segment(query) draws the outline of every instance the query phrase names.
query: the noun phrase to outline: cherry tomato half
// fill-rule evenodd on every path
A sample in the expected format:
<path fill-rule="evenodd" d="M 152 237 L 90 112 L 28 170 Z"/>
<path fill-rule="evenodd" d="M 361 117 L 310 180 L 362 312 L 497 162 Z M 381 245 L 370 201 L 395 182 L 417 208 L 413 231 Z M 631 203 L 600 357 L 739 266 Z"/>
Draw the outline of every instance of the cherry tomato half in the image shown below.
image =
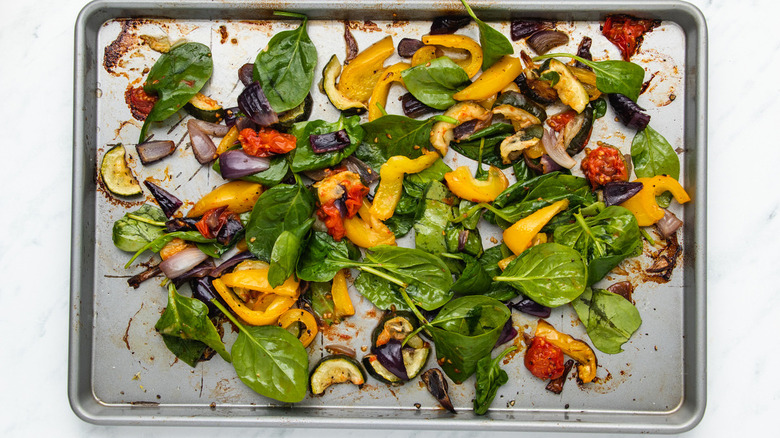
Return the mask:
<path fill-rule="evenodd" d="M 535 376 L 544 380 L 557 378 L 563 375 L 564 369 L 564 356 L 561 349 L 545 340 L 543 337 L 534 337 L 529 348 L 526 352 L 524 362 L 527 369 Z"/>

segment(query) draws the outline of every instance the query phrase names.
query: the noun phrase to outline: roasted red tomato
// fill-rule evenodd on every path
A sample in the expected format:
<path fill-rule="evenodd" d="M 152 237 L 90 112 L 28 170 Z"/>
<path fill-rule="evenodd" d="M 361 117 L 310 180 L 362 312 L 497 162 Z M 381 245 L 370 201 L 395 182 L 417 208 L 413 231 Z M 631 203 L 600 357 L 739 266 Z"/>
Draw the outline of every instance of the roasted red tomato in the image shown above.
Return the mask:
<path fill-rule="evenodd" d="M 629 61 L 631 57 L 636 53 L 641 44 L 644 34 L 651 31 L 661 23 L 657 20 L 640 19 L 625 15 L 611 15 L 606 18 L 605 23 L 602 28 L 602 34 L 611 42 L 619 48 L 625 61 Z"/>
<path fill-rule="evenodd" d="M 547 118 L 547 123 L 551 128 L 557 132 L 562 132 L 566 125 L 574 119 L 577 115 L 576 111 L 572 110 L 568 110 Z"/>
<path fill-rule="evenodd" d="M 144 91 L 143 87 L 135 87 L 129 86 L 125 93 L 125 100 L 129 107 L 134 118 L 141 121 L 145 120 L 148 115 L 152 110 L 157 100 L 158 100 L 156 96 L 148 94 Z"/>
<path fill-rule="evenodd" d="M 356 173 L 348 171 L 334 173 L 313 185 L 317 190 L 319 205 L 317 212 L 318 217 L 326 224 L 329 233 L 336 241 L 340 241 L 345 235 L 346 231 L 343 224 L 343 219 L 355 217 L 362 204 L 363 199 L 369 192 L 369 188 L 362 184 L 360 178 Z"/>
<path fill-rule="evenodd" d="M 249 128 L 245 128 L 239 134 L 239 140 L 246 154 L 258 157 L 268 157 L 274 154 L 283 154 L 295 149 L 297 140 L 295 136 L 289 134 L 281 133 L 275 130 L 266 128 L 260 128 L 258 132 Z"/>
<path fill-rule="evenodd" d="M 581 167 L 585 175 L 594 189 L 611 181 L 628 181 L 628 173 L 625 160 L 623 156 L 618 149 L 610 146 L 599 145 L 595 150 L 586 149 L 586 157 L 582 160 Z"/>
<path fill-rule="evenodd" d="M 555 379 L 563 375 L 564 369 L 564 356 L 561 349 L 540 337 L 534 337 L 525 355 L 524 362 L 527 369 L 535 376 L 544 380 L 551 379 Z"/>

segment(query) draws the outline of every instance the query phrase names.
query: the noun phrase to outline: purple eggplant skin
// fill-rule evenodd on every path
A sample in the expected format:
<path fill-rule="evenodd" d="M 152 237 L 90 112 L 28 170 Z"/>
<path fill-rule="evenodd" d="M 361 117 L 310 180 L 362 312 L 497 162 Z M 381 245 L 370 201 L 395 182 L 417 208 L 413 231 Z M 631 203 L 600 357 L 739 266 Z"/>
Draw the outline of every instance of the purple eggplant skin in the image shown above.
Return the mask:
<path fill-rule="evenodd" d="M 235 255 L 215 268 L 210 274 L 211 277 L 215 278 L 219 277 L 225 273 L 230 269 L 237 265 L 242 261 L 254 258 L 253 254 L 249 251 L 245 251 Z"/>
<path fill-rule="evenodd" d="M 551 308 L 541 305 L 526 297 L 522 297 L 522 299 L 514 303 L 510 303 L 509 306 L 510 307 L 524 313 L 542 318 L 548 318 L 551 314 Z"/>
<path fill-rule="evenodd" d="M 405 116 L 412 118 L 416 118 L 426 114 L 432 113 L 438 111 L 433 108 L 426 105 L 417 99 L 410 93 L 407 93 L 402 96 L 401 100 L 402 104 L 402 108 Z"/>
<path fill-rule="evenodd" d="M 468 16 L 441 16 L 433 19 L 430 31 L 430 35 L 435 35 L 452 34 L 461 28 L 466 26 L 471 22 L 471 18 Z"/>
<path fill-rule="evenodd" d="M 509 318 L 502 329 L 502 331 L 499 336 L 498 340 L 496 342 L 495 346 L 501 345 L 513 339 L 517 336 L 518 332 L 515 328 L 512 323 L 512 319 Z"/>
<path fill-rule="evenodd" d="M 621 204 L 637 194 L 643 189 L 643 183 L 635 181 L 634 182 L 618 181 L 613 181 L 603 185 L 603 192 L 604 202 L 606 206 L 617 205 Z"/>
<path fill-rule="evenodd" d="M 242 112 L 248 116 L 255 123 L 262 127 L 266 127 L 278 122 L 278 116 L 271 106 L 265 95 L 259 82 L 255 81 L 245 88 L 238 97 L 238 105 Z"/>
<path fill-rule="evenodd" d="M 376 348 L 375 353 L 379 361 L 388 371 L 392 373 L 400 379 L 407 382 L 409 379 L 403 359 L 401 342 L 395 339 L 391 339 L 386 343 Z"/>
<path fill-rule="evenodd" d="M 649 123 L 651 116 L 643 112 L 646 111 L 638 105 L 636 103 L 626 96 L 618 93 L 608 94 L 608 100 L 615 111 L 618 118 L 626 127 L 640 131 L 645 129 Z"/>
<path fill-rule="evenodd" d="M 214 316 L 219 315 L 219 311 L 211 301 L 218 298 L 218 293 L 213 286 L 211 278 L 208 276 L 198 278 L 190 279 L 190 285 L 192 292 L 192 297 L 204 302 L 207 306 L 209 316 Z"/>
<path fill-rule="evenodd" d="M 163 211 L 166 217 L 170 218 L 180 206 L 184 203 L 175 196 L 148 180 L 145 180 L 144 183 L 147 188 L 152 194 Z"/>
<path fill-rule="evenodd" d="M 406 58 L 411 58 L 415 52 L 425 45 L 423 42 L 417 39 L 409 38 L 404 38 L 398 43 L 397 50 L 399 56 Z"/>
<path fill-rule="evenodd" d="M 166 223 L 166 232 L 187 231 L 193 231 L 197 230 L 195 225 L 198 221 L 197 219 L 184 217 L 186 218 L 177 218 L 169 219 Z"/>
<path fill-rule="evenodd" d="M 239 235 L 244 229 L 243 225 L 241 224 L 240 220 L 231 216 L 223 226 L 218 230 L 216 237 L 217 242 L 223 245 L 227 246 L 231 244 L 238 239 Z"/>
<path fill-rule="evenodd" d="M 345 129 L 323 134 L 312 134 L 309 138 L 311 147 L 314 152 L 318 154 L 340 150 L 346 148 L 351 144 L 350 139 Z"/>

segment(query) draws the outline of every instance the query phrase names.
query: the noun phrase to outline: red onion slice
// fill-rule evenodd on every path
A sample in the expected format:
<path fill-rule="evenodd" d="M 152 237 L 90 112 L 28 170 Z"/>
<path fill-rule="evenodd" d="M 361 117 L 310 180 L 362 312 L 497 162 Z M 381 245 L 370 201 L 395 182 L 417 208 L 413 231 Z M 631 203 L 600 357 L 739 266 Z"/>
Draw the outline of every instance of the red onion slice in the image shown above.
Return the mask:
<path fill-rule="evenodd" d="M 144 180 L 144 185 L 148 188 L 168 219 L 173 215 L 173 213 L 184 203 L 175 196 L 148 180 Z"/>
<path fill-rule="evenodd" d="M 562 32 L 554 30 L 543 30 L 533 34 L 526 40 L 529 46 L 533 50 L 540 55 L 546 53 L 553 48 L 567 44 L 569 40 L 569 36 Z"/>
<path fill-rule="evenodd" d="M 607 183 L 603 187 L 603 193 L 604 201 L 606 206 L 619 205 L 637 194 L 643 189 L 643 183 L 635 181 L 634 182 L 620 181 L 612 181 Z"/>
<path fill-rule="evenodd" d="M 402 38 L 397 47 L 398 55 L 405 58 L 411 58 L 416 52 L 418 50 L 424 46 L 423 42 L 419 40 L 411 38 Z"/>
<path fill-rule="evenodd" d="M 253 77 L 254 65 L 253 63 L 246 63 L 239 68 L 238 73 L 238 78 L 245 86 L 249 86 L 254 81 Z"/>
<path fill-rule="evenodd" d="M 571 169 L 576 165 L 576 162 L 566 151 L 564 143 L 564 134 L 557 135 L 557 139 L 553 130 L 546 127 L 542 140 L 542 144 L 547 154 L 551 159 L 564 168 Z"/>
<path fill-rule="evenodd" d="M 440 16 L 433 18 L 429 34 L 432 35 L 453 34 L 459 29 L 466 26 L 471 22 L 471 18 L 468 16 Z"/>
<path fill-rule="evenodd" d="M 530 36 L 539 31 L 553 27 L 553 22 L 536 19 L 525 19 L 523 20 L 515 20 L 511 22 L 510 29 L 510 36 L 513 41 L 517 41 L 523 38 Z"/>
<path fill-rule="evenodd" d="M 401 342 L 395 339 L 392 339 L 385 344 L 376 348 L 375 351 L 377 358 L 381 364 L 383 366 L 390 372 L 402 380 L 407 382 L 409 379 L 408 374 L 403 359 Z"/>
<path fill-rule="evenodd" d="M 350 138 L 345 129 L 340 129 L 342 130 L 323 134 L 311 134 L 309 138 L 311 147 L 314 153 L 317 154 L 336 151 L 346 148 L 351 144 Z"/>
<path fill-rule="evenodd" d="M 190 138 L 191 145 L 196 158 L 200 164 L 205 164 L 214 160 L 217 156 L 216 152 L 217 150 L 216 146 L 209 136 L 201 129 L 196 119 L 192 119 L 188 122 L 187 127 Z"/>
<path fill-rule="evenodd" d="M 202 120 L 194 119 L 193 122 L 204 132 L 208 135 L 213 136 L 221 137 L 226 135 L 230 128 L 229 126 L 213 123 L 207 122 Z"/>
<path fill-rule="evenodd" d="M 636 103 L 626 96 L 618 93 L 608 94 L 609 102 L 615 111 L 618 118 L 625 126 L 640 131 L 646 128 L 651 118 L 649 114 L 643 113 L 644 109 L 637 105 Z"/>
<path fill-rule="evenodd" d="M 656 226 L 659 232 L 664 239 L 666 239 L 673 235 L 684 223 L 672 213 L 668 210 L 664 209 L 664 217 L 657 222 Z"/>
<path fill-rule="evenodd" d="M 149 141 L 136 145 L 136 150 L 143 165 L 146 165 L 158 161 L 172 154 L 176 148 L 174 142 L 169 140 L 163 141 L 157 140 L 159 141 Z"/>
<path fill-rule="evenodd" d="M 219 156 L 219 160 L 220 172 L 223 178 L 228 179 L 235 179 L 251 175 L 265 170 L 270 167 L 270 160 L 267 158 L 254 157 L 247 154 L 241 149 L 226 151 Z"/>
<path fill-rule="evenodd" d="M 278 115 L 271 106 L 259 82 L 253 82 L 245 88 L 243 92 L 238 96 L 237 101 L 240 109 L 245 114 L 253 121 L 262 127 L 266 127 L 278 122 Z"/>
<path fill-rule="evenodd" d="M 162 272 L 170 279 L 174 279 L 186 273 L 193 268 L 201 263 L 209 257 L 197 248 L 193 247 L 182 250 L 159 264 L 159 266 Z"/>

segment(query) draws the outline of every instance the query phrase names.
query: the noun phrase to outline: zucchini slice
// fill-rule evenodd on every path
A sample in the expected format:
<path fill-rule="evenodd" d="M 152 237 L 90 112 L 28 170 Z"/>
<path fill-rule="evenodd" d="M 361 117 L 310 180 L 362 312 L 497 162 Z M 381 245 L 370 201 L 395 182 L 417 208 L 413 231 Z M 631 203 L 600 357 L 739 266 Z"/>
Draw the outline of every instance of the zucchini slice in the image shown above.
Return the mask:
<path fill-rule="evenodd" d="M 548 72 L 554 72 L 558 77 L 558 81 L 552 86 L 558 93 L 559 100 L 573 109 L 578 113 L 582 113 L 585 108 L 590 101 L 590 97 L 582 84 L 572 72 L 568 69 L 566 65 L 554 59 L 550 59 L 542 66 L 543 72 L 540 76 Z"/>
<path fill-rule="evenodd" d="M 359 363 L 351 357 L 346 355 L 331 355 L 323 358 L 314 368 L 310 376 L 310 386 L 312 394 L 317 395 L 321 395 L 330 385 L 349 382 L 358 385 L 364 385 L 366 377 Z"/>
<path fill-rule="evenodd" d="M 101 165 L 100 172 L 101 178 L 106 187 L 111 193 L 121 196 L 134 196 L 142 193 L 141 187 L 138 181 L 127 164 L 126 159 L 126 152 L 124 146 L 120 144 L 112 148 L 105 153 Z"/>
<path fill-rule="evenodd" d="M 378 347 L 393 339 L 403 342 L 406 337 L 418 327 L 417 320 L 415 316 L 410 312 L 406 311 L 397 311 L 395 312 L 390 312 L 383 316 L 379 323 L 372 333 L 372 347 Z M 419 336 L 415 336 L 407 342 L 408 347 L 419 348 L 424 344 Z"/>
<path fill-rule="evenodd" d="M 342 67 L 336 55 L 333 55 L 324 68 L 322 74 L 322 79 L 319 85 L 322 92 L 327 96 L 329 100 L 335 107 L 341 111 L 353 114 L 359 114 L 366 111 L 367 107 L 363 102 L 350 98 L 342 93 L 336 86 L 336 81 L 342 70 Z"/>
<path fill-rule="evenodd" d="M 313 99 L 311 93 L 309 93 L 301 104 L 296 107 L 278 114 L 278 122 L 271 126 L 275 129 L 286 132 L 291 128 L 293 124 L 300 122 L 307 121 L 311 114 L 313 107 Z"/>
<path fill-rule="evenodd" d="M 195 94 L 183 108 L 191 115 L 197 119 L 212 123 L 217 123 L 224 119 L 225 115 L 225 111 L 221 105 L 217 101 L 206 96 L 200 93 Z"/>
<path fill-rule="evenodd" d="M 418 376 L 423 370 L 430 355 L 431 347 L 426 343 L 420 348 L 404 348 L 401 353 L 406 371 L 410 381 Z M 401 385 L 406 382 L 385 368 L 380 362 L 375 354 L 369 354 L 363 358 L 363 364 L 370 375 L 381 382 L 397 386 Z"/>
<path fill-rule="evenodd" d="M 541 106 L 517 91 L 507 91 L 500 94 L 500 95 L 494 103 L 493 108 L 503 105 L 509 105 L 521 109 L 534 116 L 538 119 L 540 123 L 546 121 L 547 115 L 545 109 Z"/>

